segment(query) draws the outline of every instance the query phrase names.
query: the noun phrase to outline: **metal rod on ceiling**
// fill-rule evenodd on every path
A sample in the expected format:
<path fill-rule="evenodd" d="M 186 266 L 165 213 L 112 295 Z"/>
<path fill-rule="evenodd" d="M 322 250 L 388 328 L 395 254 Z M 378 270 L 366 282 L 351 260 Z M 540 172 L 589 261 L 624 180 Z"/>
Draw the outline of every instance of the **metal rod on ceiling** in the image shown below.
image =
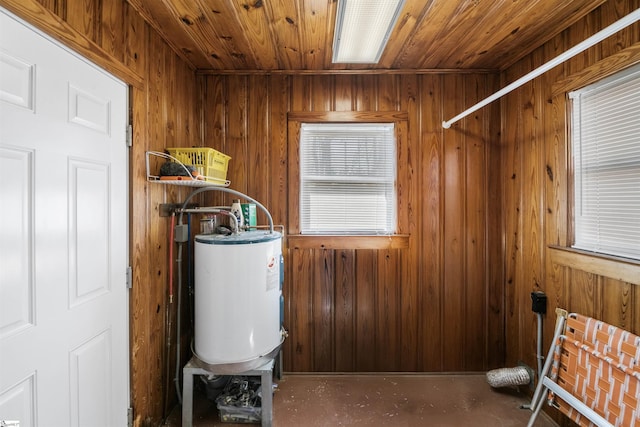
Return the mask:
<path fill-rule="evenodd" d="M 517 88 L 556 66 L 589 48 L 622 29 L 640 20 L 640 9 L 637 9 L 624 17 L 605 28 L 582 42 L 520 78 L 492 95 L 479 102 L 473 106 L 449 120 L 441 122 L 444 129 L 448 129 L 454 123 Z"/>

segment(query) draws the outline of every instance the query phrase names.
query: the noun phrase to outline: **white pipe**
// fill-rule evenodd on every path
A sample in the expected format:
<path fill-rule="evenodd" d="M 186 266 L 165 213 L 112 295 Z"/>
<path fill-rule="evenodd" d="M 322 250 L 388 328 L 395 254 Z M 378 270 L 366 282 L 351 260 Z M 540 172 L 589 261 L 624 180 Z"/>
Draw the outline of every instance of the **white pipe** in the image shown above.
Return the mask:
<path fill-rule="evenodd" d="M 542 354 L 543 324 L 542 326 L 543 318 L 541 313 L 537 313 L 537 340 L 536 351 L 538 374 L 539 380 L 542 374 L 544 356 Z"/>
<path fill-rule="evenodd" d="M 539 67 L 517 80 L 480 102 L 451 119 L 442 123 L 443 128 L 448 129 L 454 123 L 506 94 L 540 75 L 610 36 L 622 29 L 640 20 L 640 9 L 637 9 L 614 23 L 548 62 Z"/>
<path fill-rule="evenodd" d="M 553 338 L 552 339 L 552 344 L 549 349 L 541 374 L 538 379 L 538 383 L 533 396 L 530 406 L 531 410 L 535 410 L 536 406 L 543 400 L 542 394 L 543 390 L 542 380 L 548 373 L 553 360 L 553 355 L 558 338 L 564 330 L 567 313 L 561 310 L 556 309 L 557 316 L 555 329 Z"/>

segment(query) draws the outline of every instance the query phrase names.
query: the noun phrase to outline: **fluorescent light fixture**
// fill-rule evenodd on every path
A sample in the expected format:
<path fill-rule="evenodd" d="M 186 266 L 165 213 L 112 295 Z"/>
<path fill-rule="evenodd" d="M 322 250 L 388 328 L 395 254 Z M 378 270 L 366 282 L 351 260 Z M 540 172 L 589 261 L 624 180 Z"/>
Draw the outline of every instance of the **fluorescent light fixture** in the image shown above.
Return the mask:
<path fill-rule="evenodd" d="M 339 0 L 334 33 L 333 58 L 333 63 L 378 63 L 389 37 L 398 18 L 405 0 Z"/>

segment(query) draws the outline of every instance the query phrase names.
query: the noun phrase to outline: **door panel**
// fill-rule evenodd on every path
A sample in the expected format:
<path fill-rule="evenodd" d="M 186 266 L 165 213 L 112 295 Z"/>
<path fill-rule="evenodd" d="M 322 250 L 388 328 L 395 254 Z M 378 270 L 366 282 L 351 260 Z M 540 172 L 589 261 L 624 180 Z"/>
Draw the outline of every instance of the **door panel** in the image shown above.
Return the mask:
<path fill-rule="evenodd" d="M 0 318 L 0 420 L 19 420 L 21 425 L 126 426 L 129 400 L 128 371 L 128 296 L 126 288 L 126 270 L 128 263 L 127 148 L 125 139 L 127 123 L 128 90 L 126 85 L 32 29 L 0 8 L 0 206 Z"/>
<path fill-rule="evenodd" d="M 105 330 L 90 339 L 71 351 L 70 366 L 71 388 L 71 421 L 70 425 L 74 427 L 89 426 L 97 427 L 101 426 L 110 427 L 110 414 L 108 410 L 111 406 L 110 401 L 111 397 L 108 391 L 112 388 L 111 379 L 111 367 L 110 352 L 112 347 L 110 330 Z"/>
<path fill-rule="evenodd" d="M 20 421 L 20 425 L 34 426 L 36 417 L 35 408 L 35 372 L 14 385 L 9 387 L 0 397 L 0 413 L 5 414 L 3 420 L 10 421 Z"/>
<path fill-rule="evenodd" d="M 69 189 L 69 257 L 71 275 L 69 279 L 70 289 L 70 307 L 99 297 L 109 291 L 110 278 L 107 261 L 109 253 L 109 169 L 107 164 L 93 163 L 70 158 L 69 165 L 70 174 Z"/>
<path fill-rule="evenodd" d="M 13 201 L 12 209 L 0 209 L 0 224 L 11 224 L 14 232 L 2 234 L 3 243 L 0 247 L 0 256 L 3 268 L 3 285 L 0 290 L 0 340 L 34 325 L 34 287 L 32 271 L 33 245 L 33 212 L 32 208 L 34 195 L 33 182 L 33 152 L 29 150 L 0 147 L 0 161 L 2 165 L 0 169 L 0 190 L 8 199 Z"/>

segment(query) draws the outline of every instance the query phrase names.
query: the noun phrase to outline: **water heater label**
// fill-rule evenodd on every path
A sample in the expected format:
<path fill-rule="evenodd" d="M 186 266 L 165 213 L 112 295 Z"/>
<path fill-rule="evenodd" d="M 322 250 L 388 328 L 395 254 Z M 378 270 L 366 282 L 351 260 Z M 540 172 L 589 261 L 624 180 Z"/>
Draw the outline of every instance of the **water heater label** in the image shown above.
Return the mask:
<path fill-rule="evenodd" d="M 279 280 L 280 276 L 279 267 L 279 263 L 275 256 L 271 255 L 268 255 L 267 258 L 266 284 L 266 290 L 269 291 L 273 289 L 277 289 L 279 286 Z"/>

